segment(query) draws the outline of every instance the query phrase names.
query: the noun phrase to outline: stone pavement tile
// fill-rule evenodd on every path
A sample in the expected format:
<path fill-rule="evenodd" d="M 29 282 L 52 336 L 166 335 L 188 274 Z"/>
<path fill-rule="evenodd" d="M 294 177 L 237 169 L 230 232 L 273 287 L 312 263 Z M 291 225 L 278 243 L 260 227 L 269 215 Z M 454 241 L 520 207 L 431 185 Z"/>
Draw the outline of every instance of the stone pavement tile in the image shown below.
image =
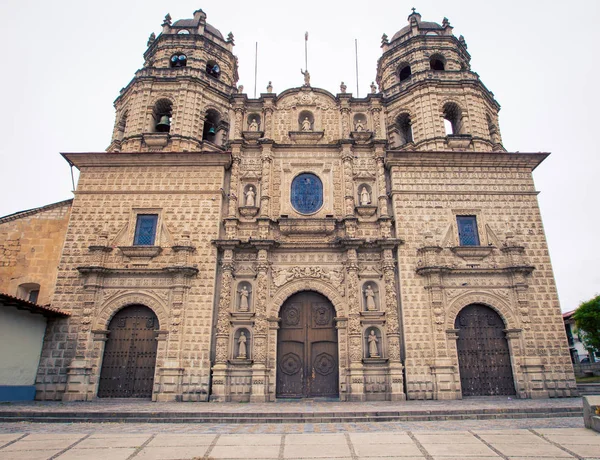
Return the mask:
<path fill-rule="evenodd" d="M 49 433 L 30 433 L 24 440 L 32 441 L 53 440 L 63 440 L 70 441 L 71 443 L 83 438 L 86 434 L 78 433 L 80 434 L 62 433 L 51 434 Z M 63 431 L 67 431 L 66 429 Z"/>
<path fill-rule="evenodd" d="M 471 435 L 470 431 L 464 430 L 446 430 L 437 432 L 430 430 L 411 430 L 411 432 L 415 435 L 423 434 L 426 435 L 452 436 L 457 435 Z"/>
<path fill-rule="evenodd" d="M 143 434 L 139 435 L 130 435 L 127 437 L 97 437 L 93 435 L 76 445 L 76 449 L 85 448 L 116 448 L 139 447 L 150 438 L 150 434 Z"/>
<path fill-rule="evenodd" d="M 497 455 L 496 456 L 470 457 L 468 457 L 468 460 L 497 460 L 503 458 Z M 460 456 L 456 457 L 440 456 L 433 456 L 432 459 L 435 460 L 464 460 L 465 458 L 466 457 Z M 527 460 L 531 460 L 533 459 L 529 459 Z"/>
<path fill-rule="evenodd" d="M 432 433 L 428 434 L 415 434 L 415 436 L 421 443 L 434 444 L 446 444 L 450 441 L 455 444 L 481 444 L 481 441 L 471 434 L 463 434 L 441 435 L 438 433 Z"/>
<path fill-rule="evenodd" d="M 149 447 L 147 446 L 143 449 L 135 456 L 135 460 L 168 460 L 191 459 L 195 457 L 203 457 L 208 448 L 207 444 L 202 446 L 188 446 L 178 447 L 174 446 L 166 447 Z"/>
<path fill-rule="evenodd" d="M 575 436 L 563 435 L 559 434 L 555 435 L 548 434 L 543 437 L 552 442 L 560 444 L 580 444 L 596 445 L 600 447 L 600 434 L 591 434 L 587 436 L 584 435 L 580 436 Z M 598 456 L 600 456 L 600 452 L 599 450 Z"/>
<path fill-rule="evenodd" d="M 210 434 L 203 434 L 197 435 L 191 434 L 181 435 L 166 433 L 161 433 L 156 435 L 156 437 L 150 441 L 146 447 L 168 447 L 172 446 L 176 447 L 199 446 L 209 446 L 213 441 L 216 435 Z"/>
<path fill-rule="evenodd" d="M 387 443 L 402 444 L 413 443 L 412 439 L 404 432 L 390 433 L 375 432 L 373 433 L 349 433 L 350 438 L 353 444 L 366 443 L 372 444 L 379 443 Z"/>
<path fill-rule="evenodd" d="M 356 454 L 360 457 L 382 457 L 391 456 L 399 458 L 405 457 L 412 458 L 416 456 L 421 456 L 422 454 L 418 447 L 414 444 L 367 444 L 363 443 L 359 444 L 352 443 Z"/>
<path fill-rule="evenodd" d="M 554 460 L 571 460 L 576 457 L 568 456 L 567 453 L 564 453 L 565 456 L 559 457 L 561 456 L 543 457 L 539 457 L 534 455 L 525 457 L 513 456 L 508 457 L 509 460 L 536 460 L 542 458 L 548 458 Z M 586 460 L 592 460 L 587 458 L 586 458 Z"/>
<path fill-rule="evenodd" d="M 594 445 L 569 444 L 561 444 L 561 446 L 580 456 L 585 457 L 600 456 L 600 442 Z"/>
<path fill-rule="evenodd" d="M 526 429 L 509 429 L 511 428 L 503 429 L 481 429 L 477 428 L 470 431 L 479 435 L 484 435 L 482 434 L 491 435 L 517 435 L 525 433 L 532 433 Z M 497 420 L 494 420 L 494 423 L 497 423 Z M 519 421 L 521 420 L 523 419 L 519 419 Z"/>
<path fill-rule="evenodd" d="M 544 435 L 549 434 L 563 434 L 573 436 L 577 436 L 588 435 L 591 433 L 595 433 L 594 431 L 586 428 L 535 428 L 536 432 Z"/>
<path fill-rule="evenodd" d="M 253 446 L 249 448 L 240 448 L 240 446 L 232 446 L 216 445 L 210 453 L 208 458 L 213 459 L 273 459 L 277 459 L 279 456 L 279 445 L 273 445 Z"/>
<path fill-rule="evenodd" d="M 387 456 L 383 457 L 358 457 L 358 460 L 397 460 L 402 457 L 394 456 Z M 419 460 L 427 458 L 421 455 L 416 456 L 413 456 L 409 458 L 412 460 Z M 326 459 L 329 460 L 334 460 L 332 459 Z M 473 459 L 468 459 L 471 460 Z"/>
<path fill-rule="evenodd" d="M 551 458 L 556 457 L 560 458 L 569 457 L 569 454 L 562 450 L 550 444 L 512 444 L 491 443 L 492 446 L 503 454 L 510 457 L 514 456 L 519 457 Z"/>
<path fill-rule="evenodd" d="M 524 430 L 524 432 L 520 434 L 507 435 L 501 434 L 492 434 L 494 435 L 484 433 L 478 434 L 483 440 L 493 445 L 493 444 L 497 443 L 502 444 L 506 443 L 521 444 L 548 444 L 547 441 L 532 433 Z"/>
<path fill-rule="evenodd" d="M 282 435 L 268 434 L 242 434 L 240 435 L 221 435 L 217 442 L 216 446 L 252 446 L 271 445 L 280 446 Z"/>
<path fill-rule="evenodd" d="M 327 445 L 326 443 L 312 444 L 310 440 L 314 437 L 310 436 L 306 436 L 307 440 L 305 444 L 295 444 L 289 445 L 287 442 L 287 435 L 284 450 L 284 459 L 302 459 L 342 457 L 350 457 L 351 454 L 347 443 L 341 444 Z"/>
<path fill-rule="evenodd" d="M 98 448 L 92 448 L 82 449 L 74 448 L 69 450 L 56 458 L 59 460 L 127 460 L 131 454 L 135 452 L 136 448 L 106 448 L 102 449 Z"/>
<path fill-rule="evenodd" d="M 319 444 L 334 444 L 338 445 L 340 444 L 347 445 L 346 439 L 343 433 L 334 433 L 330 434 L 294 434 L 286 435 L 285 443 L 287 448 L 288 445 L 304 445 L 308 444 L 312 445 Z"/>
<path fill-rule="evenodd" d="M 496 453 L 482 443 L 476 444 L 470 443 L 460 444 L 448 443 L 453 441 L 451 437 L 446 439 L 446 443 L 421 443 L 426 450 L 431 456 L 446 457 L 464 457 L 466 458 L 491 456 L 492 457 L 496 455 Z"/>
<path fill-rule="evenodd" d="M 47 450 L 56 449 L 61 450 L 67 448 L 77 440 L 65 439 L 58 439 L 54 440 L 50 439 L 33 441 L 28 439 L 29 437 L 22 439 L 2 449 L 2 452 L 7 451 L 16 451 L 39 450 Z"/>
<path fill-rule="evenodd" d="M 12 433 L 10 434 L 0 434 L 0 446 L 4 444 L 12 441 L 22 436 L 22 433 Z"/>
<path fill-rule="evenodd" d="M 49 450 L 40 450 L 18 451 L 5 452 L 4 450 L 0 452 L 0 458 L 3 460 L 47 460 L 58 453 L 61 450 L 51 449 Z"/>

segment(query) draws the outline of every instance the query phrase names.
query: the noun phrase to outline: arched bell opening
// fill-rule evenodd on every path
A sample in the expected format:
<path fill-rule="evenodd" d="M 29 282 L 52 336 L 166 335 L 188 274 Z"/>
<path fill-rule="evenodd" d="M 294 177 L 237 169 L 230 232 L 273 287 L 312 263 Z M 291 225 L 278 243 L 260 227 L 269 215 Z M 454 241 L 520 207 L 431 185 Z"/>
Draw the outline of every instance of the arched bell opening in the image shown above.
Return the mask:
<path fill-rule="evenodd" d="M 157 352 L 156 330 L 159 330 L 159 322 L 155 313 L 149 308 L 143 305 L 129 305 L 118 311 L 111 320 L 108 326 L 108 335 L 104 350 L 98 390 L 98 398 L 152 398 Z"/>
<path fill-rule="evenodd" d="M 482 304 L 472 304 L 463 308 L 458 314 L 455 320 L 455 328 L 457 332 L 457 348 L 462 396 L 482 396 L 515 395 L 515 386 L 509 348 L 505 333 L 505 323 L 499 314 L 491 308 Z"/>
<path fill-rule="evenodd" d="M 219 129 L 221 120 L 221 115 L 216 110 L 212 109 L 208 109 L 205 116 L 204 123 L 202 139 L 208 141 L 212 143 L 216 143 L 217 137 L 217 133 Z"/>
<path fill-rule="evenodd" d="M 171 126 L 171 121 L 173 113 L 172 106 L 172 102 L 168 99 L 161 99 L 155 103 L 153 111 L 153 124 L 154 132 L 166 133 L 170 132 Z"/>
<path fill-rule="evenodd" d="M 339 397 L 339 377 L 338 334 L 335 325 L 335 310 L 330 300 L 318 293 L 307 290 L 293 295 L 286 300 L 280 311 L 280 327 L 278 331 L 277 346 L 276 394 L 279 398 Z"/>

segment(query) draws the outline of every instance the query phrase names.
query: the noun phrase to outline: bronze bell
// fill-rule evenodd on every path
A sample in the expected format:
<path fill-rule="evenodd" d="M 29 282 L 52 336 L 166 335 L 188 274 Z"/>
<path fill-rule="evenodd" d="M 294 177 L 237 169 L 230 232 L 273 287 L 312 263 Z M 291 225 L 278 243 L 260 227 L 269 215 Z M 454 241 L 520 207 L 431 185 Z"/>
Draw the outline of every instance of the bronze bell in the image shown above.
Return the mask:
<path fill-rule="evenodd" d="M 170 119 L 168 115 L 162 115 L 160 119 L 156 126 L 156 130 L 159 132 L 169 132 L 170 128 Z"/>
<path fill-rule="evenodd" d="M 212 127 L 208 130 L 208 134 L 210 134 L 214 135 L 216 132 L 215 128 L 213 127 Z"/>

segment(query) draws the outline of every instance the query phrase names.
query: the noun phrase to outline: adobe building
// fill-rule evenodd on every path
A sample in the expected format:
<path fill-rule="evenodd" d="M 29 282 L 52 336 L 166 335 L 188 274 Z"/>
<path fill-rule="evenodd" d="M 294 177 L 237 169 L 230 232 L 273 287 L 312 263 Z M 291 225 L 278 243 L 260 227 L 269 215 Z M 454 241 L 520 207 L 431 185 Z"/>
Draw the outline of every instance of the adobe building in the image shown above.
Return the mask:
<path fill-rule="evenodd" d="M 233 39 L 206 22 L 206 14 L 199 9 L 190 20 L 164 20 L 162 34 L 150 36 L 143 66 L 115 100 L 116 122 L 107 152 L 62 154 L 81 174 L 70 210 L 51 305 L 72 316 L 63 320 L 68 330 L 48 330 L 45 343 L 46 359 L 42 359 L 37 378 L 37 399 L 89 400 L 98 397 L 150 397 L 156 401 L 274 401 L 278 398 L 327 397 L 345 400 L 459 399 L 470 395 L 515 395 L 520 398 L 563 397 L 577 393 L 532 172 L 548 154 L 509 153 L 504 149 L 498 123 L 499 105 L 471 68 L 465 40 L 454 36 L 449 22 L 424 22 L 416 11 L 391 39 L 384 35 L 375 83 L 366 98 L 355 98 L 342 87 L 337 95 L 312 86 L 306 69 L 303 85 L 275 94 L 270 86 L 256 100 L 237 90 L 238 68 Z"/>

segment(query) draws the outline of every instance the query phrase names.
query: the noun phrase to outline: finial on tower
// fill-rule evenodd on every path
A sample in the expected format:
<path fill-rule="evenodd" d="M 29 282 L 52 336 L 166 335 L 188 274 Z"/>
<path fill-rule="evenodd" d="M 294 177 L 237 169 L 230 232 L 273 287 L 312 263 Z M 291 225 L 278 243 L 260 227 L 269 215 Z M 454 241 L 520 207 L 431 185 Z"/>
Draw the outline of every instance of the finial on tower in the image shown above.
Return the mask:
<path fill-rule="evenodd" d="M 413 15 L 416 11 L 416 8 L 414 7 L 411 8 Z"/>
<path fill-rule="evenodd" d="M 162 25 L 163 26 L 170 26 L 171 24 L 172 19 L 169 13 L 168 12 L 165 16 L 164 21 Z"/>
<path fill-rule="evenodd" d="M 154 32 L 152 32 L 149 37 L 147 44 L 147 46 L 149 46 L 153 44 L 156 39 L 156 36 Z"/>

